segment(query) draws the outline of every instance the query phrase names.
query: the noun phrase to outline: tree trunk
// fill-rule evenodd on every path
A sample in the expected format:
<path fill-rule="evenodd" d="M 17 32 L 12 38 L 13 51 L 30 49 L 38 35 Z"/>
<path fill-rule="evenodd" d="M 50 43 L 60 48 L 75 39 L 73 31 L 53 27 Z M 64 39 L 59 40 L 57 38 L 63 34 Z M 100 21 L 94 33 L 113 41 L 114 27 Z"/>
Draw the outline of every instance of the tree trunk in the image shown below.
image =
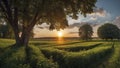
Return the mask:
<path fill-rule="evenodd" d="M 29 35 L 28 34 L 24 34 L 22 38 L 21 36 L 21 45 L 26 46 L 27 48 L 29 41 Z"/>
<path fill-rule="evenodd" d="M 21 39 L 21 45 L 26 46 L 27 47 L 29 42 L 30 34 L 30 30 L 25 28 L 24 28 L 22 32 Z"/>
<path fill-rule="evenodd" d="M 15 42 L 16 47 L 17 46 L 20 46 L 21 42 L 19 35 L 19 31 L 17 29 L 13 28 L 15 39 L 16 44 Z"/>

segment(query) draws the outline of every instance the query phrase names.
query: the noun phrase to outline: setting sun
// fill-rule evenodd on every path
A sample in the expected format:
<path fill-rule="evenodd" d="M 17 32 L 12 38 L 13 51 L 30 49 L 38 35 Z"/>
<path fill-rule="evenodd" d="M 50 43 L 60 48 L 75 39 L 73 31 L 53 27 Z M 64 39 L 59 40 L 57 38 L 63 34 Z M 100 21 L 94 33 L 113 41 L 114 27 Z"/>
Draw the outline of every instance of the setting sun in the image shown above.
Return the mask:
<path fill-rule="evenodd" d="M 63 35 L 64 34 L 60 31 L 56 34 L 58 34 L 58 37 L 62 37 Z"/>

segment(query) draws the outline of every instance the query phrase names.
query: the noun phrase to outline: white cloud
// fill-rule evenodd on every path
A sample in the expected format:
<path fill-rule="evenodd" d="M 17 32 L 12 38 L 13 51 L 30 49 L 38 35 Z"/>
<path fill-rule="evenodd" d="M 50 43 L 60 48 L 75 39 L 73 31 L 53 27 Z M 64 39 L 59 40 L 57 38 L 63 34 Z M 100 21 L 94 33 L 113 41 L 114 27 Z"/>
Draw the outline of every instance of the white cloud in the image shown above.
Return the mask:
<path fill-rule="evenodd" d="M 113 24 L 117 25 L 120 29 L 120 16 L 119 16 L 117 17 L 116 18 L 113 22 Z"/>
<path fill-rule="evenodd" d="M 97 17 L 95 16 L 104 17 L 105 17 L 107 13 L 103 8 L 97 8 L 93 11 L 95 12 L 87 15 L 95 17 L 93 16 Z"/>

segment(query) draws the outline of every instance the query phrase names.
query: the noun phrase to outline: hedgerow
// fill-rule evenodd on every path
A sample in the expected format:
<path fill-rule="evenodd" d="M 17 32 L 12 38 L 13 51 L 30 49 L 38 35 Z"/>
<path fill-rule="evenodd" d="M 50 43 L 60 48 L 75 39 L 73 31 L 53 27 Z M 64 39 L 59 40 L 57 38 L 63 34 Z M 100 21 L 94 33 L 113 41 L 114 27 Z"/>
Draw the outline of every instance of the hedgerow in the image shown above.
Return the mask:
<path fill-rule="evenodd" d="M 46 48 L 42 49 L 42 51 L 47 58 L 51 58 L 51 56 L 53 60 L 57 62 L 58 62 L 58 63 L 60 66 L 60 68 L 90 68 L 87 66 L 90 66 L 92 61 L 96 62 L 102 59 L 113 51 L 113 48 L 111 46 L 108 46 L 104 47 L 100 47 L 91 49 L 86 51 L 76 52 L 69 52 L 53 48 Z"/>
<path fill-rule="evenodd" d="M 51 59 L 48 59 L 43 56 L 45 55 L 43 55 L 38 47 L 31 45 L 30 47 L 29 45 L 28 52 L 28 59 L 30 64 L 32 68 L 57 68 L 60 67 L 56 64 L 58 63 L 53 63 Z"/>
<path fill-rule="evenodd" d="M 55 48 L 68 51 L 77 52 L 75 51 L 86 50 L 91 49 L 98 46 L 102 44 L 103 43 L 98 43 L 94 44 L 85 46 L 87 45 L 83 46 L 85 45 L 80 45 L 74 46 L 76 45 L 72 46 L 74 45 L 70 46 L 61 46 L 55 47 Z"/>

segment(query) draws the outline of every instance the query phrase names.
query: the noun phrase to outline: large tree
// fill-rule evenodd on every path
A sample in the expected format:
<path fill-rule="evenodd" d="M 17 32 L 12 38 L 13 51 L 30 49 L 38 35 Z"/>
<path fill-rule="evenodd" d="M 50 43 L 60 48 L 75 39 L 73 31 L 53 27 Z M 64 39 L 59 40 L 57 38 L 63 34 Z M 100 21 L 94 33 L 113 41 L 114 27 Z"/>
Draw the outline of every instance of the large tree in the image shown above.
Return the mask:
<path fill-rule="evenodd" d="M 99 27 L 97 32 L 99 37 L 103 39 L 107 39 L 105 40 L 110 39 L 118 39 L 120 35 L 119 29 L 116 25 L 108 23 L 105 24 Z"/>
<path fill-rule="evenodd" d="M 79 29 L 79 34 L 80 38 L 84 40 L 88 40 L 92 38 L 93 30 L 91 25 L 89 24 L 86 24 L 82 25 Z"/>
<path fill-rule="evenodd" d="M 27 46 L 28 44 L 30 33 L 34 26 L 37 24 L 48 23 L 46 24 L 50 25 L 50 28 L 51 30 L 55 29 L 60 30 L 58 29 L 63 29 L 68 26 L 68 22 L 66 18 L 66 15 L 71 15 L 69 16 L 75 19 L 77 19 L 77 14 L 80 13 L 84 15 L 85 17 L 87 13 L 92 13 L 95 6 L 96 0 L 0 0 L 0 13 L 1 19 L 2 19 L 11 25 L 12 28 L 14 32 L 15 36 L 16 44 L 19 45 L 25 45 Z M 19 26 L 17 25 L 22 25 L 22 34 L 23 35 L 19 36 Z"/>

